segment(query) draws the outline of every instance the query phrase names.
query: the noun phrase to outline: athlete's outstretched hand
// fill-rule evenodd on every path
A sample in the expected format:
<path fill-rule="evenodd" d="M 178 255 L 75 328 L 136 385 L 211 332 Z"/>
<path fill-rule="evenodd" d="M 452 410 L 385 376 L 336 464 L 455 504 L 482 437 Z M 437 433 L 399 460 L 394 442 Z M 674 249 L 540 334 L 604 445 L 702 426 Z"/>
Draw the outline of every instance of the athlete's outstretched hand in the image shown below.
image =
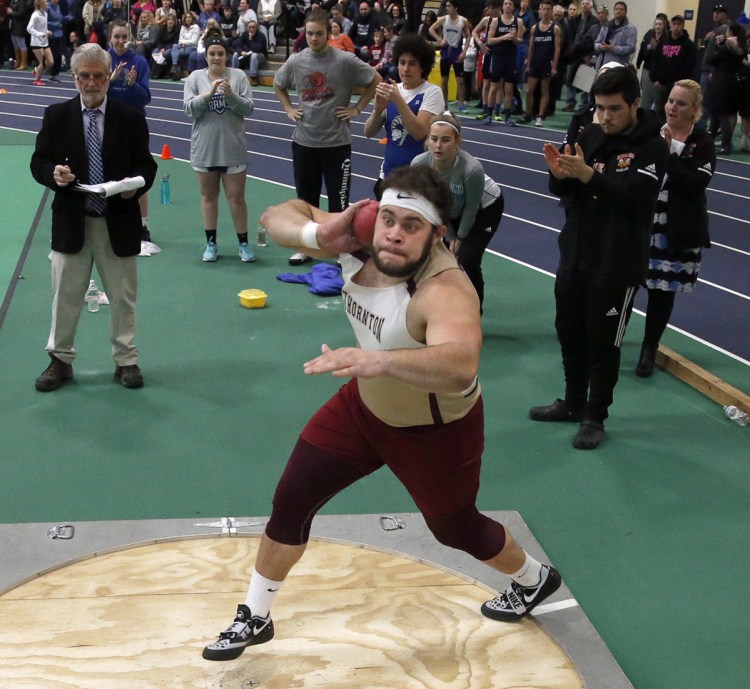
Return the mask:
<path fill-rule="evenodd" d="M 382 374 L 384 369 L 383 362 L 383 352 L 377 351 L 363 350 L 358 348 L 346 347 L 333 350 L 324 343 L 321 348 L 322 354 L 304 364 L 304 373 L 310 375 L 330 373 L 335 377 L 347 377 L 372 378 Z"/>

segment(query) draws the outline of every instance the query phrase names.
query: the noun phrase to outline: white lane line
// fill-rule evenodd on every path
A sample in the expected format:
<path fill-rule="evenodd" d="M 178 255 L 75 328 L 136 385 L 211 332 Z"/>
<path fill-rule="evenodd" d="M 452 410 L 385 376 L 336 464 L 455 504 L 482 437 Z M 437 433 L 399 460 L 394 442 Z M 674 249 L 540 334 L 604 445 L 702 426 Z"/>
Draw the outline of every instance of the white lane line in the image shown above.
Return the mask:
<path fill-rule="evenodd" d="M 578 602 L 574 599 L 567 599 L 559 602 L 540 605 L 535 608 L 531 613 L 531 615 L 536 616 L 547 614 L 554 612 L 579 606 Z"/>

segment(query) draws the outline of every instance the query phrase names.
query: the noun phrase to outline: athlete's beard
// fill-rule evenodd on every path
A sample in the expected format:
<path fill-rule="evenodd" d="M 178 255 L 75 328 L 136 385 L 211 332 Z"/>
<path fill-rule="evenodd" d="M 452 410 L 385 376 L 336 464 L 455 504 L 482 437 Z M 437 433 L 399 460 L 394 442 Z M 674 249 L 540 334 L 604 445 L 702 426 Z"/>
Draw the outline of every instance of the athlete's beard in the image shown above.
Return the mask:
<path fill-rule="evenodd" d="M 431 234 L 426 240 L 421 254 L 419 258 L 399 266 L 390 265 L 380 260 L 380 249 L 376 249 L 372 255 L 374 263 L 380 272 L 389 277 L 396 278 L 406 278 L 415 274 L 426 262 L 433 247 L 433 235 Z"/>

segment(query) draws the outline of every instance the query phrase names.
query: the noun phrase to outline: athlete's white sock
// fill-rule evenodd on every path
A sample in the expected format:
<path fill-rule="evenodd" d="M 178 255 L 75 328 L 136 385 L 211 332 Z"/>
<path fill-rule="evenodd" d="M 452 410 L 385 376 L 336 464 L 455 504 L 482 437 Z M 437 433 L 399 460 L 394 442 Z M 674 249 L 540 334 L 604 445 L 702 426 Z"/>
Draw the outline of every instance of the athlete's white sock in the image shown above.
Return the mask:
<path fill-rule="evenodd" d="M 537 585 L 541 580 L 541 567 L 543 566 L 526 552 L 526 559 L 523 565 L 518 571 L 509 575 L 515 582 L 524 587 L 532 587 Z"/>
<path fill-rule="evenodd" d="M 276 595 L 284 581 L 275 581 L 265 578 L 253 569 L 245 603 L 250 610 L 253 616 L 265 617 L 269 614 L 271 606 Z"/>

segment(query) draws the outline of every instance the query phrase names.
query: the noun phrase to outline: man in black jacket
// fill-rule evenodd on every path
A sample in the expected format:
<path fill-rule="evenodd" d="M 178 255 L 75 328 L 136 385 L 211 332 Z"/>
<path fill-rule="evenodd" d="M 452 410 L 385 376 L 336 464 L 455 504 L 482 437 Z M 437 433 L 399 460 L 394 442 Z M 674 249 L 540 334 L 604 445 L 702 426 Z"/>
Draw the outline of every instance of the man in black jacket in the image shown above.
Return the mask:
<path fill-rule="evenodd" d="M 95 263 L 110 302 L 110 337 L 117 381 L 129 389 L 143 386 L 143 377 L 137 364 L 138 350 L 134 343 L 137 284 L 136 259 L 141 249 L 141 218 L 138 197 L 149 189 L 155 177 L 157 166 L 149 150 L 149 134 L 144 114 L 107 97 L 111 68 L 111 55 L 97 44 L 87 43 L 76 49 L 70 62 L 79 96 L 46 108 L 31 162 L 31 171 L 35 180 L 53 191 L 51 253 L 53 295 L 52 324 L 47 348 L 52 363 L 36 380 L 36 389 L 43 392 L 54 391 L 73 376 L 72 363 L 76 356 L 74 340 L 92 268 Z M 73 190 L 77 182 L 98 183 L 142 176 L 146 185 L 134 191 L 126 191 L 103 199 Z"/>
<path fill-rule="evenodd" d="M 550 405 L 531 408 L 529 417 L 538 421 L 576 421 L 581 423 L 572 445 L 579 449 L 594 449 L 600 444 L 619 372 L 621 342 L 632 310 L 634 293 L 645 278 L 654 208 L 667 165 L 669 150 L 659 134 L 659 123 L 654 114 L 639 109 L 639 83 L 635 72 L 629 68 L 614 68 L 601 75 L 592 87 L 599 123 L 587 126 L 580 135 L 573 151 L 569 145 L 561 152 L 551 144 L 545 144 L 544 150 L 550 174 L 549 185 L 551 192 L 565 199 L 568 207 L 565 224 L 559 237 L 560 259 L 555 285 L 557 335 L 560 341 L 565 375 L 565 396 Z"/>
<path fill-rule="evenodd" d="M 370 53 L 369 48 L 374 42 L 374 34 L 377 24 L 373 19 L 371 6 L 367 0 L 361 0 L 359 7 L 359 13 L 353 22 L 349 32 L 349 36 L 354 44 L 356 55 L 362 60 L 369 63 L 370 59 Z"/>
<path fill-rule="evenodd" d="M 664 109 L 670 92 L 675 82 L 692 77 L 695 63 L 696 50 L 693 42 L 685 31 L 685 19 L 680 15 L 675 15 L 670 21 L 670 31 L 664 35 L 658 44 L 653 57 L 653 63 L 650 74 L 654 88 L 654 109 L 662 125 L 667 121 Z"/>

